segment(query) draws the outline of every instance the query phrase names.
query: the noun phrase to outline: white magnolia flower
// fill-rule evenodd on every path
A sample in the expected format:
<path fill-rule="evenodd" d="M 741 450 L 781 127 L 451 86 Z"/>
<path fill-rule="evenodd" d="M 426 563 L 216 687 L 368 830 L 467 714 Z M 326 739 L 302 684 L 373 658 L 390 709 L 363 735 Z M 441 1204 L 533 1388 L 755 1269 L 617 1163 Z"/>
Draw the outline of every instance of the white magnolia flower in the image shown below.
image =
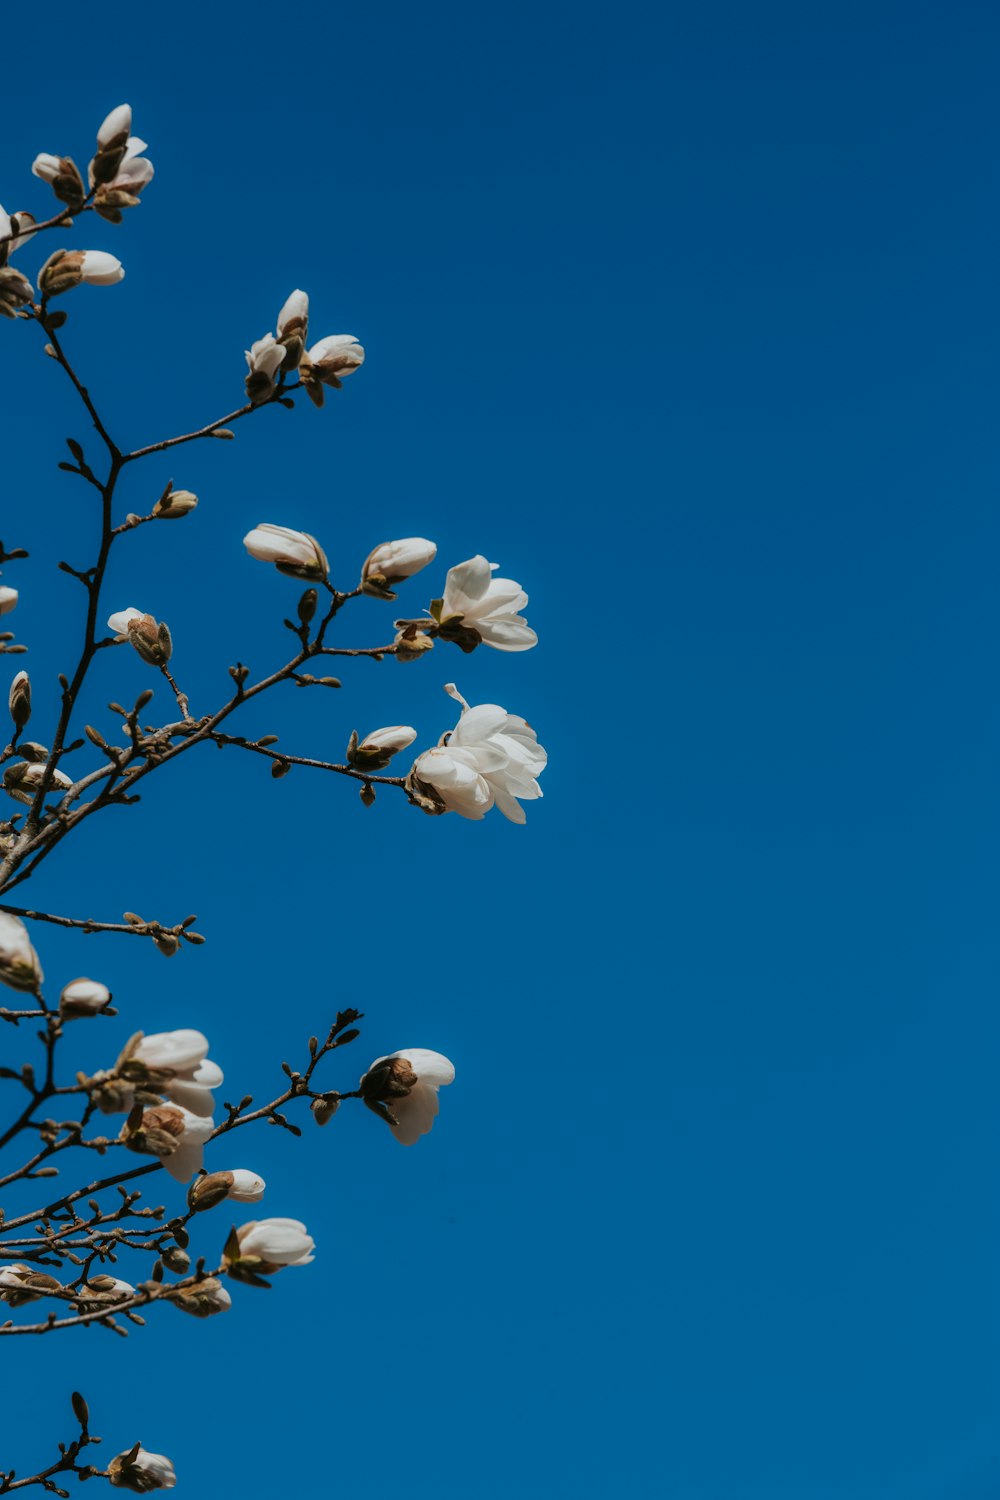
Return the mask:
<path fill-rule="evenodd" d="M 272 563 L 283 573 L 306 580 L 325 581 L 329 572 L 329 566 L 325 553 L 317 540 L 309 534 L 267 523 L 262 523 L 244 537 L 244 546 L 251 556 L 259 560 Z"/>
<path fill-rule="evenodd" d="M 44 977 L 38 957 L 33 947 L 24 923 L 15 915 L 0 911 L 0 981 L 16 990 L 32 992 L 37 989 Z"/>
<path fill-rule="evenodd" d="M 68 1019 L 93 1015 L 103 1010 L 111 1001 L 111 992 L 104 984 L 82 977 L 71 982 L 63 988 L 60 998 L 60 1011 L 64 1018 Z"/>
<path fill-rule="evenodd" d="M 109 1465 L 108 1473 L 109 1483 L 114 1487 L 121 1487 L 142 1494 L 161 1489 L 172 1489 L 176 1483 L 176 1475 L 171 1461 L 164 1455 L 150 1452 L 138 1446 L 116 1456 Z"/>
<path fill-rule="evenodd" d="M 362 770 L 375 771 L 387 767 L 393 755 L 406 748 L 416 740 L 416 731 L 412 726 L 399 725 L 384 727 L 369 733 L 357 744 L 353 735 L 347 754 L 348 764 Z"/>
<path fill-rule="evenodd" d="M 17 589 L 6 586 L 0 586 L 0 616 L 9 613 L 16 607 L 19 597 L 19 593 Z"/>
<path fill-rule="evenodd" d="M 398 1123 L 389 1122 L 394 1135 L 403 1145 L 412 1145 L 423 1135 L 429 1133 L 439 1110 L 438 1089 L 454 1081 L 455 1068 L 448 1058 L 434 1051 L 420 1048 L 409 1048 L 375 1060 L 361 1082 L 362 1091 L 366 1096 L 383 1102 Z"/>
<path fill-rule="evenodd" d="M 9 215 L 0 204 L 0 265 L 32 236 L 36 222 L 34 216 L 24 211 L 19 212 L 13 216 Z"/>
<path fill-rule="evenodd" d="M 277 323 L 277 336 L 279 341 L 288 336 L 294 335 L 304 339 L 308 321 L 309 305 L 308 295 L 304 291 L 296 289 L 290 294 L 279 313 Z"/>
<path fill-rule="evenodd" d="M 205 1143 L 213 1133 L 214 1121 L 191 1111 L 179 1103 L 171 1102 L 146 1109 L 137 1125 L 126 1122 L 121 1131 L 121 1139 L 131 1149 L 160 1158 L 165 1169 L 180 1183 L 187 1183 L 203 1166 Z"/>
<path fill-rule="evenodd" d="M 315 1243 L 302 1222 L 288 1218 L 271 1218 L 259 1221 L 250 1221 L 236 1229 L 240 1258 L 255 1257 L 275 1269 L 287 1266 L 302 1266 L 312 1262 Z"/>
<path fill-rule="evenodd" d="M 507 651 L 528 650 L 537 643 L 537 636 L 518 612 L 528 601 L 528 596 L 514 580 L 492 577 L 499 564 L 490 564 L 484 556 L 477 555 L 449 570 L 438 617 L 442 635 L 448 636 L 448 627 L 462 631 L 475 631 L 485 644 Z M 477 642 L 466 643 L 459 639 L 463 649 L 472 650 Z"/>
<path fill-rule="evenodd" d="M 103 150 L 108 148 L 120 138 L 126 139 L 130 136 L 132 121 L 132 113 L 131 106 L 126 103 L 118 106 L 107 115 L 101 125 L 97 134 L 98 147 Z"/>
<path fill-rule="evenodd" d="M 245 1169 L 234 1169 L 222 1175 L 230 1177 L 233 1181 L 226 1196 L 233 1201 L 250 1203 L 259 1201 L 264 1196 L 265 1188 L 265 1180 L 252 1171 Z"/>
<path fill-rule="evenodd" d="M 127 636 L 129 624 L 134 620 L 138 621 L 146 618 L 144 612 L 133 607 L 129 607 L 124 610 L 112 614 L 107 621 L 108 628 L 120 635 Z"/>
<path fill-rule="evenodd" d="M 162 1091 L 173 1101 L 199 1117 L 211 1117 L 214 1106 L 212 1091 L 224 1081 L 223 1071 L 208 1058 L 209 1042 L 202 1032 L 192 1029 L 180 1030 L 144 1036 L 130 1055 L 128 1062 L 142 1064 L 157 1075 L 170 1074 L 162 1080 Z"/>
<path fill-rule="evenodd" d="M 31 169 L 33 175 L 50 184 L 62 173 L 62 158 L 50 153 L 39 153 L 34 160 Z"/>
<path fill-rule="evenodd" d="M 124 155 L 115 175 L 108 187 L 112 190 L 116 190 L 137 196 L 152 179 L 154 175 L 154 165 L 141 154 L 147 149 L 147 143 L 137 137 L 130 137 L 127 141 Z"/>
<path fill-rule="evenodd" d="M 98 286 L 115 285 L 125 277 L 125 271 L 119 259 L 107 252 L 92 250 L 83 252 L 80 267 L 80 279 L 87 284 Z"/>
<path fill-rule="evenodd" d="M 479 770 L 475 755 L 464 749 L 451 750 L 448 746 L 438 746 L 419 755 L 411 770 L 411 777 L 419 784 L 417 790 L 430 789 L 446 811 L 453 811 L 470 820 L 481 820 L 494 804 L 494 794 L 490 785 Z"/>
<path fill-rule="evenodd" d="M 543 796 L 537 780 L 548 761 L 534 731 L 521 716 L 511 715 L 499 705 L 487 704 L 471 708 L 451 683 L 444 689 L 464 707 L 458 724 L 441 745 L 418 756 L 411 772 L 417 791 L 429 787 L 448 811 L 455 811 L 465 818 L 480 820 L 495 804 L 510 821 L 521 824 L 527 820 L 518 800 L 533 800 Z"/>
<path fill-rule="evenodd" d="M 340 334 L 326 337 L 314 344 L 308 351 L 308 358 L 313 377 L 325 383 L 337 386 L 341 380 L 355 371 L 364 362 L 365 350 L 353 335 Z"/>
<path fill-rule="evenodd" d="M 262 338 L 253 343 L 250 350 L 244 352 L 251 376 L 259 373 L 271 378 L 276 374 L 284 358 L 285 350 L 275 339 L 272 333 L 268 333 Z"/>
<path fill-rule="evenodd" d="M 362 584 L 367 585 L 372 592 L 387 593 L 397 583 L 413 575 L 431 562 L 437 554 L 436 544 L 424 538 L 411 537 L 379 544 L 369 555 L 362 568 Z"/>

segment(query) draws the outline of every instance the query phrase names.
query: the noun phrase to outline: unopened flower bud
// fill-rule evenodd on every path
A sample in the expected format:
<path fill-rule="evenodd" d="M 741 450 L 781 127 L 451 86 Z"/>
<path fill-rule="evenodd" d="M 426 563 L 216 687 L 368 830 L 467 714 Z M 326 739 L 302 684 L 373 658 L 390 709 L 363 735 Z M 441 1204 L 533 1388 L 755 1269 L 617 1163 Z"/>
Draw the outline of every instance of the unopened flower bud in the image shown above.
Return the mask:
<path fill-rule="evenodd" d="M 213 1172 L 196 1180 L 189 1191 L 188 1199 L 190 1208 L 196 1212 L 206 1211 L 227 1199 L 239 1202 L 257 1202 L 263 1197 L 265 1189 L 264 1180 L 256 1174 L 246 1169 L 236 1169 L 225 1171 Z"/>
<path fill-rule="evenodd" d="M 0 266 L 0 316 L 15 318 L 18 309 L 31 300 L 34 296 L 32 285 L 21 272 L 10 266 Z"/>
<path fill-rule="evenodd" d="M 392 600 L 395 596 L 392 590 L 394 585 L 413 575 L 429 564 L 436 557 L 437 545 L 424 538 L 412 537 L 380 544 L 370 553 L 363 566 L 361 583 L 365 593 Z"/>
<path fill-rule="evenodd" d="M 73 785 L 71 778 L 60 770 L 56 769 L 49 772 L 46 766 L 37 762 L 18 761 L 7 766 L 3 773 L 3 785 L 8 794 L 16 800 L 27 806 L 32 805 L 43 781 L 48 774 L 49 787 L 52 792 L 64 791 Z"/>
<path fill-rule="evenodd" d="M 167 1268 L 179 1274 L 184 1274 L 189 1270 L 191 1262 L 189 1254 L 179 1246 L 165 1246 L 161 1251 L 161 1258 Z"/>
<path fill-rule="evenodd" d="M 417 737 L 416 730 L 410 726 L 399 725 L 385 727 L 371 732 L 359 743 L 355 732 L 347 749 L 347 761 L 354 768 L 372 772 L 388 767 L 393 755 L 411 745 Z"/>
<path fill-rule="evenodd" d="M 342 387 L 342 380 L 359 368 L 365 357 L 364 349 L 352 335 L 334 335 L 321 340 L 302 356 L 299 366 L 300 378 L 308 396 L 318 408 L 323 405 L 325 384 L 338 389 Z"/>
<path fill-rule="evenodd" d="M 150 665 L 161 666 L 169 662 L 172 652 L 172 643 L 169 630 L 165 623 L 159 623 L 150 615 L 131 607 L 111 615 L 108 619 L 108 627 L 120 635 L 125 636 L 144 662 Z"/>
<path fill-rule="evenodd" d="M 277 328 L 277 338 L 285 352 L 281 368 L 286 371 L 294 370 L 298 365 L 303 353 L 307 334 L 309 302 L 307 294 L 300 290 L 295 290 L 289 296 L 278 315 Z"/>
<path fill-rule="evenodd" d="M 268 523 L 262 523 L 244 537 L 244 545 L 249 554 L 258 560 L 273 563 L 281 573 L 306 580 L 325 581 L 330 570 L 325 553 L 316 538 L 306 533 Z"/>
<path fill-rule="evenodd" d="M 325 1126 L 333 1118 L 340 1106 L 339 1098 L 332 1096 L 324 1096 L 324 1097 L 313 1100 L 310 1107 L 314 1118 L 319 1126 Z"/>
<path fill-rule="evenodd" d="M 231 1298 L 228 1291 L 216 1277 L 208 1277 L 173 1294 L 170 1299 L 177 1308 L 194 1316 L 202 1318 L 208 1317 L 229 1309 L 231 1305 Z"/>
<path fill-rule="evenodd" d="M 111 993 L 105 985 L 87 978 L 79 978 L 66 985 L 61 992 L 60 1001 L 60 1012 L 65 1020 L 95 1015 L 104 1010 L 112 999 Z"/>
<path fill-rule="evenodd" d="M 433 638 L 414 624 L 407 624 L 397 632 L 394 641 L 396 661 L 406 663 L 419 660 L 423 654 L 435 647 Z"/>
<path fill-rule="evenodd" d="M 180 947 L 180 940 L 174 933 L 162 932 L 154 934 L 154 942 L 158 949 L 164 956 L 171 957 L 176 955 Z"/>
<path fill-rule="evenodd" d="M 173 519 L 185 516 L 195 509 L 198 503 L 198 498 L 193 492 L 186 490 L 173 490 L 172 485 L 168 485 L 164 493 L 157 501 L 153 507 L 152 514 L 160 519 Z"/>
<path fill-rule="evenodd" d="M 310 588 L 303 593 L 298 602 L 297 611 L 300 622 L 305 625 L 310 623 L 315 615 L 318 602 L 318 594 L 315 588 Z"/>
<path fill-rule="evenodd" d="M 144 1494 L 160 1489 L 170 1489 L 176 1485 L 176 1475 L 171 1461 L 164 1455 L 153 1453 L 144 1449 L 137 1443 L 129 1450 L 118 1455 L 112 1459 L 108 1467 L 108 1478 L 111 1486 L 125 1488 L 135 1493 Z"/>
<path fill-rule="evenodd" d="M 17 605 L 19 594 L 17 589 L 6 586 L 0 586 L 0 616 L 11 612 Z"/>
<path fill-rule="evenodd" d="M 39 288 L 49 297 L 55 296 L 83 283 L 100 286 L 112 285 L 122 280 L 125 273 L 120 261 L 110 253 L 99 251 L 69 251 L 59 250 L 50 256 L 39 273 Z"/>
<path fill-rule="evenodd" d="M 248 398 L 252 404 L 257 405 L 269 399 L 275 388 L 275 377 L 285 358 L 286 352 L 284 346 L 276 342 L 272 334 L 268 333 L 265 337 L 255 342 L 245 354 L 249 372 L 245 380 L 245 386 Z"/>
<path fill-rule="evenodd" d="M 9 709 L 15 728 L 19 732 L 28 723 L 31 713 L 31 692 L 30 681 L 27 671 L 21 670 L 14 676 L 9 692 Z"/>
<path fill-rule="evenodd" d="M 33 162 L 32 171 L 37 177 L 51 185 L 56 197 L 72 209 L 76 210 L 82 206 L 86 192 L 80 172 L 71 158 L 58 156 L 48 153 L 40 153 Z"/>

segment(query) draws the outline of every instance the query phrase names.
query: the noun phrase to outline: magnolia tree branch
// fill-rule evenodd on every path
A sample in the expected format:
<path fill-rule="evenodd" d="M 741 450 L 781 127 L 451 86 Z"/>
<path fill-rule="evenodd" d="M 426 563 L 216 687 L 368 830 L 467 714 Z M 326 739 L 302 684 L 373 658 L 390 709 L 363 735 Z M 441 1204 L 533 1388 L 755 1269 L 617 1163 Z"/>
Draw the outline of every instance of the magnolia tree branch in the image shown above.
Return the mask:
<path fill-rule="evenodd" d="M 98 438 L 96 458 L 74 437 L 59 468 L 82 480 L 97 497 L 93 563 L 58 565 L 84 589 L 85 603 L 72 669 L 59 675 L 48 745 L 26 738 L 40 691 L 24 670 L 14 676 L 7 700 L 13 731 L 0 756 L 3 789 L 21 808 L 0 822 L 0 983 L 16 992 L 0 1015 L 13 1028 L 37 1022 L 35 1061 L 0 1065 L 8 1111 L 0 1128 L 0 1191 L 36 1195 L 13 1214 L 0 1208 L 0 1299 L 14 1315 L 0 1326 L 0 1336 L 40 1335 L 94 1323 L 121 1336 L 144 1324 L 143 1309 L 160 1302 L 202 1319 L 229 1309 L 232 1282 L 263 1288 L 286 1266 L 309 1263 L 315 1245 L 304 1224 L 284 1218 L 249 1219 L 229 1229 L 210 1257 L 188 1254 L 192 1236 L 209 1210 L 258 1204 L 266 1186 L 254 1171 L 217 1165 L 218 1144 L 244 1126 L 265 1124 L 302 1135 L 289 1113 L 305 1104 L 316 1126 L 329 1125 L 345 1100 L 359 1100 L 403 1145 L 414 1145 L 435 1123 L 439 1089 L 455 1077 L 450 1060 L 422 1047 L 375 1058 L 354 1089 L 322 1089 L 315 1071 L 325 1056 L 358 1038 L 356 1010 L 340 1011 L 323 1040 L 311 1036 L 304 1067 L 281 1064 L 287 1084 L 265 1105 L 246 1095 L 214 1112 L 222 1076 L 201 1030 L 133 1034 L 110 1064 L 66 1076 L 63 1045 L 69 1023 L 118 1016 L 107 986 L 88 977 L 71 980 L 50 1000 L 27 924 L 146 937 L 167 957 L 205 942 L 191 915 L 173 925 L 126 911 L 121 921 L 58 914 L 37 905 L 10 905 L 9 894 L 35 876 L 65 839 L 105 809 L 139 803 L 145 780 L 200 746 L 244 750 L 265 760 L 276 778 L 298 767 L 330 772 L 357 782 L 366 807 L 381 786 L 396 788 L 419 810 L 479 820 L 494 807 L 513 822 L 524 822 L 522 802 L 538 797 L 545 754 L 525 720 L 492 703 L 470 708 L 451 683 L 445 689 L 463 707 L 457 723 L 399 775 L 393 763 L 418 737 L 409 724 L 350 734 L 341 760 L 285 752 L 276 733 L 242 736 L 229 725 L 237 711 L 285 684 L 340 689 L 340 678 L 324 674 L 330 657 L 417 662 L 442 644 L 469 654 L 483 645 L 512 653 L 531 648 L 537 639 L 520 612 L 528 597 L 480 553 L 448 570 L 443 591 L 420 617 L 394 621 L 395 637 L 386 645 L 339 645 L 333 628 L 343 607 L 362 595 L 392 604 L 396 589 L 434 562 L 436 546 L 420 536 L 380 543 L 369 553 L 352 588 L 334 587 L 326 554 L 315 536 L 264 522 L 242 539 L 249 556 L 298 582 L 295 617 L 283 621 L 297 643 L 285 662 L 254 680 L 242 661 L 228 668 L 231 687 L 205 712 L 165 624 L 133 607 L 109 613 L 104 593 L 109 561 L 120 540 L 153 524 L 191 516 L 199 497 L 170 483 L 145 514 L 120 513 L 117 484 L 125 467 L 204 438 L 234 439 L 234 424 L 271 405 L 293 410 L 301 393 L 317 408 L 364 362 L 364 349 L 350 334 L 308 341 L 309 298 L 295 290 L 280 310 L 276 328 L 247 349 L 244 404 L 202 427 L 130 449 L 121 444 L 67 348 L 65 295 L 82 286 L 111 287 L 125 274 L 117 258 L 104 251 L 55 250 L 30 281 L 12 262 L 41 232 L 71 226 L 79 216 L 117 226 L 154 176 L 142 141 L 131 135 L 132 109 L 122 104 L 104 119 L 85 176 L 69 157 L 41 153 L 31 170 L 55 192 L 60 210 L 47 219 L 0 211 L 0 316 L 38 327 Z M 0 1469 L 0 1495 L 32 1485 L 63 1495 L 58 1476 L 100 1477 L 139 1494 L 174 1485 L 170 1459 L 134 1444 L 102 1469 L 78 1461 L 92 1443 L 86 1402 L 72 1397 L 80 1432 L 52 1465 L 24 1478 Z M 110 647 L 135 651 L 168 698 L 162 722 L 148 722 L 154 687 L 144 688 L 130 708 L 111 700 L 112 732 L 77 718 L 94 659 Z M 136 1182 L 155 1173 L 169 1175 L 186 1192 L 183 1209 L 145 1203 Z M 1 585 L 0 616 L 17 606 L 18 590 Z M 26 651 L 7 630 L 0 632 L 0 655 Z M 116 1274 L 122 1260 L 147 1272 L 131 1283 Z M 28 557 L 0 545 L 0 565 Z M 117 1169 L 94 1177 L 93 1155 Z"/>

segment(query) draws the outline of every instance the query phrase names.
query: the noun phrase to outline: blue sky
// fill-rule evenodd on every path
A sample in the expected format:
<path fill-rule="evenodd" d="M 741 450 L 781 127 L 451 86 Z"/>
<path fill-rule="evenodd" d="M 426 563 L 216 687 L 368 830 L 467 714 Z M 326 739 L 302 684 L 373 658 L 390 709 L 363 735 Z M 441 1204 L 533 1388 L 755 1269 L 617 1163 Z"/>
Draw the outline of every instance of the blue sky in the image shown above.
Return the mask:
<path fill-rule="evenodd" d="M 39 149 L 85 156 L 106 110 L 128 98 L 158 173 L 139 210 L 72 243 L 114 250 L 128 267 L 121 287 L 71 293 L 67 341 L 121 441 L 137 445 L 211 420 L 241 400 L 243 355 L 295 285 L 310 290 L 314 331 L 356 333 L 369 360 L 324 410 L 268 411 L 241 425 L 237 443 L 203 443 L 133 468 L 122 506 L 147 508 L 169 477 L 202 496 L 196 517 L 130 537 L 112 567 L 108 608 L 136 604 L 170 621 L 178 670 L 198 709 L 220 702 L 236 655 L 261 669 L 280 660 L 297 586 L 244 556 L 240 537 L 264 519 L 317 533 L 346 584 L 375 542 L 418 532 L 440 544 L 428 585 L 477 550 L 524 583 L 541 645 L 526 657 L 439 647 L 428 661 L 345 666 L 341 694 L 290 692 L 247 716 L 246 732 L 278 731 L 289 750 L 338 757 L 351 729 L 411 721 L 428 744 L 452 721 L 442 682 L 528 717 L 552 758 L 526 828 L 428 819 L 388 796 L 366 813 L 349 785 L 301 772 L 274 783 L 256 758 L 213 753 L 82 835 L 31 889 L 56 911 L 198 916 L 209 943 L 168 962 L 138 943 L 45 931 L 39 942 L 52 985 L 86 971 L 113 987 L 122 1017 L 73 1034 L 80 1067 L 105 1063 L 133 1028 L 201 1027 L 233 1088 L 262 1097 L 339 1006 L 365 1009 L 364 1034 L 328 1075 L 348 1087 L 374 1055 L 412 1044 L 444 1050 L 459 1068 L 432 1136 L 406 1152 L 365 1112 L 344 1110 L 325 1132 L 243 1134 L 237 1162 L 268 1177 L 267 1212 L 306 1218 L 319 1258 L 204 1325 L 163 1310 L 127 1345 L 98 1331 L 17 1344 L 5 1386 L 4 1467 L 42 1462 L 57 1434 L 34 1393 L 85 1388 L 106 1441 L 169 1451 L 186 1495 L 284 1488 L 291 1456 L 315 1487 L 354 1491 L 375 1473 L 417 1498 L 664 1492 L 688 1500 L 985 1500 L 998 1486 L 995 1159 L 997 822 L 995 9 L 984 4 L 412 7 L 302 6 L 279 28 L 270 9 L 179 5 L 122 33 L 68 18 L 39 78 L 26 64 L 9 80 L 0 199 L 10 210 L 48 202 L 27 168 Z M 67 665 L 80 592 L 53 564 L 89 561 L 89 495 L 53 466 L 86 426 L 30 326 L 6 325 L 0 343 L 5 412 L 3 541 L 33 551 L 16 576 L 42 739 L 45 684 Z M 87 712 L 148 682 L 139 661 L 105 654 Z M 366 600 L 342 617 L 342 643 L 377 644 L 393 609 Z M 206 1254 L 229 1226 L 221 1209 L 202 1222 Z M 408 612 L 428 600 L 417 581 L 401 597 Z"/>

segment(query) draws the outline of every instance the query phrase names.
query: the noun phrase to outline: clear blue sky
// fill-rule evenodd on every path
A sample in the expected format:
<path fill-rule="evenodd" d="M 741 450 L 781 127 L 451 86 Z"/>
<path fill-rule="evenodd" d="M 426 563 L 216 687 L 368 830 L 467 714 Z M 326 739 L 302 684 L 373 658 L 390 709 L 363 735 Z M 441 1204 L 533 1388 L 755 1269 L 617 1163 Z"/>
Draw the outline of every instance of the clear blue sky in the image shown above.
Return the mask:
<path fill-rule="evenodd" d="M 196 518 L 140 533 L 116 560 L 108 607 L 146 607 L 172 625 L 178 669 L 199 708 L 222 698 L 229 661 L 277 662 L 297 586 L 243 557 L 241 535 L 263 519 L 317 532 L 344 582 L 376 541 L 416 532 L 438 540 L 442 566 L 483 550 L 526 585 L 541 646 L 527 657 L 441 648 L 418 666 L 357 662 L 339 695 L 293 692 L 246 720 L 299 752 L 339 755 L 350 729 L 409 720 L 428 743 L 450 722 L 442 681 L 529 717 L 552 759 L 526 828 L 429 819 L 387 797 L 366 813 L 349 786 L 301 772 L 275 784 L 254 758 L 204 753 L 197 780 L 163 777 L 137 809 L 108 818 L 32 888 L 57 910 L 199 916 L 210 943 L 168 962 L 130 941 L 45 934 L 41 949 L 53 983 L 85 971 L 113 986 L 122 1019 L 76 1031 L 81 1066 L 105 1062 L 133 1027 L 201 1026 L 238 1093 L 264 1094 L 338 1005 L 362 1005 L 366 1031 L 329 1078 L 350 1085 L 372 1056 L 409 1044 L 444 1050 L 459 1068 L 433 1135 L 408 1152 L 358 1109 L 303 1139 L 246 1131 L 235 1162 L 264 1172 L 268 1212 L 307 1218 L 318 1260 L 204 1325 L 165 1310 L 127 1345 L 98 1330 L 5 1351 L 3 1466 L 41 1463 L 55 1434 L 35 1392 L 88 1391 L 98 1432 L 170 1452 L 187 1496 L 282 1493 L 293 1461 L 307 1489 L 352 1495 L 371 1483 L 437 1500 L 664 1493 L 681 1500 L 987 1500 L 1000 1485 L 996 1284 L 997 866 L 997 10 L 988 4 L 765 4 L 212 7 L 179 3 L 166 16 L 65 17 L 40 68 L 23 56 L 7 80 L 0 199 L 11 210 L 48 202 L 27 171 L 36 150 L 86 152 L 104 112 L 128 98 L 158 171 L 139 211 L 87 235 L 127 263 L 120 288 L 72 293 L 68 341 L 123 441 L 142 443 L 220 416 L 240 399 L 244 351 L 296 285 L 311 291 L 314 330 L 360 336 L 369 362 L 325 408 L 261 413 L 229 444 L 201 444 L 134 470 L 124 504 L 145 508 L 169 477 L 203 497 Z M 5 427 L 3 540 L 34 553 L 18 576 L 42 739 L 44 687 L 67 662 L 78 587 L 45 564 L 89 561 L 89 495 L 55 468 L 60 438 L 86 428 L 30 326 L 0 328 Z M 90 711 L 146 682 L 140 663 L 107 654 Z M 391 612 L 368 600 L 343 622 L 342 641 L 370 645 Z M 202 1222 L 208 1251 L 229 1225 L 222 1210 Z"/>

